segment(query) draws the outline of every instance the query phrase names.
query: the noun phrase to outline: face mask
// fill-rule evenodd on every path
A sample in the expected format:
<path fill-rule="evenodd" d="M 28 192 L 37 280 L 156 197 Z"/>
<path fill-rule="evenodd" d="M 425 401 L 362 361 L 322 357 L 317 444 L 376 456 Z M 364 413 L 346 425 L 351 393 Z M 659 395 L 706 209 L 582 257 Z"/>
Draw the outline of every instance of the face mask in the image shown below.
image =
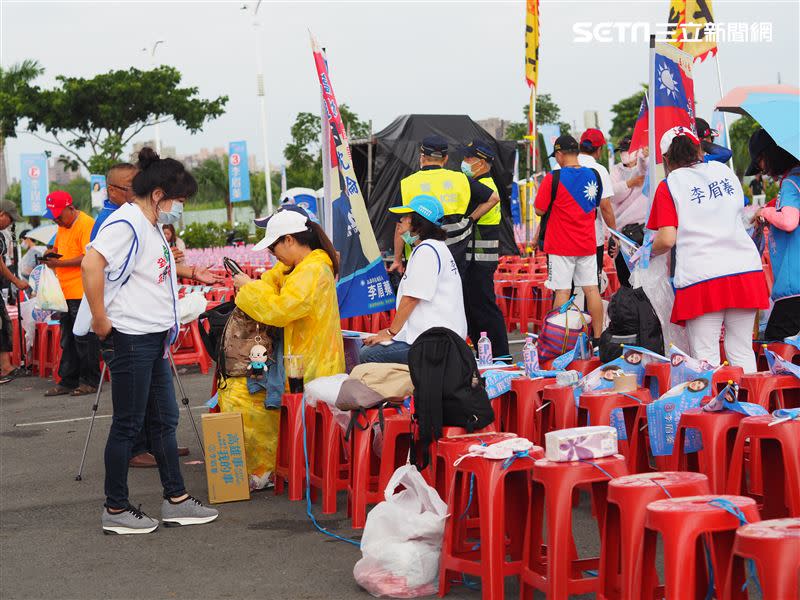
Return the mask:
<path fill-rule="evenodd" d="M 183 213 L 183 202 L 173 201 L 170 211 L 166 212 L 159 212 L 158 217 L 158 223 L 163 224 L 174 224 L 179 222 Z"/>
<path fill-rule="evenodd" d="M 404 242 L 410 246 L 413 246 L 419 239 L 419 235 L 413 235 L 407 231 L 401 234 L 401 237 Z"/>
<path fill-rule="evenodd" d="M 471 178 L 473 175 L 472 169 L 470 164 L 465 161 L 462 161 L 461 166 L 461 170 L 466 176 Z"/>

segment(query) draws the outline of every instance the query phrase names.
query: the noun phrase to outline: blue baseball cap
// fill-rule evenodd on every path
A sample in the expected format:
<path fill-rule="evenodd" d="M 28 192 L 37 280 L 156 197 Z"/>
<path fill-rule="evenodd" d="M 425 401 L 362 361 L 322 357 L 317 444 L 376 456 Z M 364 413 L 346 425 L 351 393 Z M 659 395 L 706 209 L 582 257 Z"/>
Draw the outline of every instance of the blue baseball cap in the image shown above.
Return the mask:
<path fill-rule="evenodd" d="M 444 215 L 443 207 L 439 200 L 433 196 L 429 195 L 418 195 L 411 200 L 408 205 L 390 208 L 389 211 L 396 214 L 406 214 L 414 212 L 436 225 L 441 226 Z"/>
<path fill-rule="evenodd" d="M 484 140 L 475 139 L 464 147 L 464 157 L 473 157 L 482 159 L 491 164 L 495 158 L 495 152 Z"/>

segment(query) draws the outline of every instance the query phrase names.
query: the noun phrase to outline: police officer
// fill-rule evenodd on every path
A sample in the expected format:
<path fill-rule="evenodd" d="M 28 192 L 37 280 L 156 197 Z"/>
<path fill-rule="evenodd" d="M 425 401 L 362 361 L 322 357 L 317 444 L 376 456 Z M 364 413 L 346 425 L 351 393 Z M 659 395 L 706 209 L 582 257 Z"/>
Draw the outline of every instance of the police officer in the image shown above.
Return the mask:
<path fill-rule="evenodd" d="M 474 222 L 488 212 L 499 200 L 499 196 L 486 186 L 468 178 L 462 173 L 443 168 L 448 158 L 448 144 L 441 136 L 429 136 L 423 139 L 420 149 L 420 170 L 408 176 L 401 181 L 401 190 L 402 204 L 406 205 L 417 195 L 433 195 L 439 199 L 444 209 L 443 229 L 448 233 L 447 245 L 455 260 L 462 278 L 466 264 L 466 252 Z M 396 228 L 394 239 L 394 260 L 388 271 L 402 274 L 404 270 L 402 262 L 404 244 Z M 406 247 L 406 257 L 410 253 Z"/>
<path fill-rule="evenodd" d="M 501 205 L 497 203 L 479 218 L 470 239 L 466 255 L 466 267 L 463 279 L 463 288 L 469 335 L 473 341 L 479 339 L 481 331 L 485 331 L 491 341 L 494 356 L 504 356 L 509 354 L 508 339 L 504 319 L 496 301 L 494 290 L 494 276 L 499 260 L 499 233 L 501 218 Z M 491 188 L 494 194 L 498 194 L 498 188 L 490 173 L 495 154 L 492 148 L 482 140 L 474 140 L 465 147 L 461 170 L 470 179 Z"/>

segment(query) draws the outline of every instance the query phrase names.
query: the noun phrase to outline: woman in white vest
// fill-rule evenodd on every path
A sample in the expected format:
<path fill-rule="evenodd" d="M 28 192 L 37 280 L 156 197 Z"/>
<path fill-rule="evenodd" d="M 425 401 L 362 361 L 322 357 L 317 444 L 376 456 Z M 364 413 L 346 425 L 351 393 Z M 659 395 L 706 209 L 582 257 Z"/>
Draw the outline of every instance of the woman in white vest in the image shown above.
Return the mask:
<path fill-rule="evenodd" d="M 86 302 L 91 312 L 91 328 L 100 339 L 103 358 L 111 372 L 113 415 L 105 452 L 105 502 L 100 521 L 104 533 L 142 534 L 154 531 L 160 523 L 129 502 L 127 474 L 133 446 L 144 429 L 148 444 L 156 460 L 163 489 L 161 518 L 166 526 L 202 524 L 217 519 L 218 511 L 204 506 L 186 491 L 181 471 L 175 434 L 178 421 L 178 411 L 167 352 L 177 336 L 178 322 L 176 265 L 161 228 L 162 224 L 174 223 L 180 218 L 184 201 L 197 193 L 197 182 L 181 163 L 173 159 L 161 159 L 152 149 L 145 147 L 139 153 L 138 172 L 132 180 L 133 201 L 122 206 L 109 217 L 87 249 L 81 266 Z M 76 328 L 85 327 L 85 310 L 81 322 L 76 320 Z"/>
<path fill-rule="evenodd" d="M 658 255 L 676 248 L 674 270 L 675 301 L 670 321 L 687 327 L 691 356 L 720 364 L 719 341 L 723 324 L 725 328 L 725 355 L 730 364 L 742 367 L 746 373 L 757 371 L 752 345 L 752 334 L 757 310 L 767 308 L 769 304 L 767 286 L 760 255 L 744 227 L 742 219 L 744 196 L 740 182 L 732 170 L 720 162 L 704 163 L 699 138 L 687 127 L 673 127 L 662 136 L 660 143 L 667 178 L 660 183 L 655 193 L 647 228 L 657 231 L 651 254 Z"/>

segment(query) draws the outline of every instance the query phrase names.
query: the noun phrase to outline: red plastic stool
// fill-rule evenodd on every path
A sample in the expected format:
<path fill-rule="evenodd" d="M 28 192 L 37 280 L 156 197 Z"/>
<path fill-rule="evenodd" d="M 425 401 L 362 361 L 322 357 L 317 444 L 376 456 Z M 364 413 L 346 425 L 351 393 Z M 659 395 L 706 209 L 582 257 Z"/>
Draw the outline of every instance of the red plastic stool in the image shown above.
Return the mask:
<path fill-rule="evenodd" d="M 489 445 L 517 436 L 513 433 L 505 432 L 496 432 L 486 431 L 469 434 L 462 430 L 461 432 L 446 436 L 443 431 L 443 436 L 432 445 L 436 446 L 436 452 L 431 454 L 433 470 L 435 474 L 434 485 L 441 498 L 448 498 L 455 474 L 454 462 L 461 456 L 467 453 L 471 445 L 485 443 Z M 461 428 L 451 428 L 456 431 Z"/>
<path fill-rule="evenodd" d="M 366 521 L 366 514 L 368 505 L 377 503 L 383 500 L 383 490 L 379 488 L 380 459 L 373 449 L 373 443 L 375 435 L 375 426 L 379 421 L 379 409 L 368 409 L 365 415 L 352 415 L 356 420 L 357 425 L 351 429 L 349 438 L 350 476 L 347 487 L 348 495 L 348 515 L 351 519 L 351 525 L 353 529 L 362 529 Z"/>
<path fill-rule="evenodd" d="M 744 375 L 743 368 L 736 366 L 725 365 L 718 368 L 714 373 L 712 377 L 712 388 L 718 393 L 731 381 L 739 385 Z"/>
<path fill-rule="evenodd" d="M 641 473 L 613 479 L 609 482 L 605 526 L 600 559 L 600 588 L 598 594 L 598 599 L 619 600 L 638 598 L 642 587 L 641 559 L 646 509 L 650 502 L 670 497 L 679 497 L 709 494 L 708 478 L 701 473 L 665 472 L 661 473 Z M 653 598 L 658 581 L 657 574 L 650 572 L 646 575 L 645 593 L 640 597 Z"/>
<path fill-rule="evenodd" d="M 645 365 L 645 370 L 643 386 L 650 391 L 652 398 L 658 398 L 665 393 L 671 388 L 671 366 L 669 362 L 652 362 Z"/>
<path fill-rule="evenodd" d="M 765 518 L 800 517 L 800 419 L 783 422 L 771 427 L 768 425 L 775 419 L 770 415 L 743 418 L 740 423 L 732 455 L 728 480 L 727 491 L 757 497 L 752 489 L 763 490 L 763 504 L 760 512 Z M 748 438 L 750 442 L 750 465 L 758 462 L 760 469 L 750 469 L 749 487 L 744 476 L 745 442 Z M 753 480 L 760 470 L 760 481 Z"/>
<path fill-rule="evenodd" d="M 507 430 L 536 443 L 541 441 L 535 426 L 535 420 L 536 410 L 541 406 L 543 389 L 552 380 L 544 378 L 530 379 L 526 377 L 511 380 L 511 391 L 508 395 L 508 414 L 505 421 Z"/>
<path fill-rule="evenodd" d="M 531 498 L 527 516 L 524 549 L 521 573 L 520 598 L 529 599 L 534 589 L 544 592 L 548 599 L 566 600 L 570 594 L 580 594 L 596 592 L 599 586 L 599 578 L 583 576 L 585 571 L 598 568 L 599 558 L 579 559 L 572 532 L 572 499 L 575 488 L 580 485 L 590 484 L 593 508 L 593 513 L 597 518 L 602 542 L 608 480 L 628 474 L 624 457 L 616 455 L 611 457 L 596 459 L 590 462 L 554 462 L 544 459 L 534 462 Z M 542 547 L 544 518 L 547 522 L 546 554 Z"/>
<path fill-rule="evenodd" d="M 536 443 L 544 443 L 544 435 L 550 431 L 577 427 L 577 411 L 572 387 L 551 384 L 544 386 L 542 394 L 542 405 L 539 410 L 534 413 L 535 425 L 534 425 L 538 440 L 530 440 Z"/>
<path fill-rule="evenodd" d="M 768 373 L 762 373 L 748 374 L 743 376 L 740 383 L 739 400 L 755 403 L 770 411 L 781 408 L 795 408 L 800 407 L 800 379 L 791 375 L 775 375 Z"/>
<path fill-rule="evenodd" d="M 378 489 L 383 495 L 383 491 L 388 484 L 395 470 L 399 467 L 406 464 L 409 458 L 412 436 L 412 421 L 410 412 L 403 410 L 397 411 L 387 407 L 384 412 L 382 435 L 382 447 L 378 483 Z"/>
<path fill-rule="evenodd" d="M 422 472 L 422 474 L 428 484 L 436 488 L 439 493 L 440 497 L 446 500 L 447 496 L 444 482 L 440 484 L 440 480 L 449 482 L 452 474 L 450 469 L 447 465 L 447 461 L 442 459 L 438 456 L 439 440 L 451 438 L 461 436 L 466 436 L 473 441 L 478 437 L 497 433 L 497 429 L 494 422 L 483 429 L 470 433 L 464 428 L 451 426 L 444 426 L 442 429 L 442 434 L 440 438 L 432 442 L 429 447 L 430 463 Z M 439 470 L 440 464 L 444 470 L 440 474 Z M 514 437 L 510 434 L 502 434 L 506 437 Z M 451 466 L 453 461 L 449 461 Z"/>
<path fill-rule="evenodd" d="M 708 503 L 712 500 L 722 499 L 732 502 L 744 515 L 748 522 L 755 522 L 760 519 L 754 499 L 734 496 L 701 495 L 653 501 L 647 507 L 645 521 L 645 533 L 642 564 L 642 573 L 652 573 L 655 567 L 657 536 L 659 532 L 663 540 L 664 570 L 664 597 L 668 600 L 699 600 L 706 597 L 709 578 L 704 556 L 703 541 L 707 544 L 714 575 L 714 586 L 717 598 L 724 598 L 728 586 L 736 599 L 742 597 L 737 593 L 745 578 L 734 573 L 732 584 L 727 584 L 735 532 L 739 526 L 739 519 L 724 509 Z M 643 594 L 637 597 L 647 597 Z"/>
<path fill-rule="evenodd" d="M 524 456 L 510 462 L 474 457 L 465 458 L 455 469 L 454 481 L 448 497 L 448 518 L 446 522 L 440 561 L 439 596 L 443 598 L 450 590 L 452 578 L 463 573 L 481 577 L 482 598 L 495 600 L 504 597 L 504 577 L 519 574 L 523 550 L 524 530 L 518 525 L 523 521 L 530 494 L 530 478 L 534 463 L 532 456 Z M 479 538 L 474 546 L 465 547 L 468 530 L 466 515 L 471 510 L 470 499 L 473 495 L 478 500 L 476 505 Z M 542 448 L 535 447 L 534 452 L 540 455 Z"/>
<path fill-rule="evenodd" d="M 725 493 L 728 471 L 738 428 L 745 415 L 732 411 L 706 412 L 699 408 L 687 410 L 683 413 L 677 426 L 670 466 L 672 470 L 699 472 L 703 473 L 708 477 L 712 493 Z M 688 429 L 696 430 L 702 439 L 702 448 L 696 452 L 686 453 L 684 447 Z"/>
<path fill-rule="evenodd" d="M 175 365 L 198 365 L 202 374 L 207 374 L 210 368 L 211 360 L 202 342 L 199 331 L 197 319 L 182 327 L 178 340 L 172 348 L 173 361 Z"/>
<path fill-rule="evenodd" d="M 769 371 L 768 363 L 763 348 L 767 348 L 786 360 L 795 364 L 800 364 L 800 349 L 793 345 L 780 342 L 774 342 L 767 344 L 754 344 L 754 350 L 757 355 L 757 371 Z"/>
<path fill-rule="evenodd" d="M 309 479 L 313 494 L 316 489 L 322 493 L 322 514 L 333 514 L 337 512 L 337 491 L 346 490 L 349 477 L 349 464 L 346 458 L 344 443 L 344 433 L 341 427 L 335 420 L 329 406 L 324 401 L 318 401 L 314 407 L 306 406 L 307 445 L 309 456 Z"/>
<path fill-rule="evenodd" d="M 611 412 L 616 409 L 621 409 L 624 417 L 626 432 L 632 432 L 634 421 L 640 406 L 651 403 L 651 397 L 648 390 L 642 388 L 626 393 L 621 393 L 608 391 L 604 392 L 588 392 L 581 394 L 578 406 L 578 423 L 596 425 L 610 425 Z M 620 453 L 627 457 L 629 453 L 629 446 L 626 440 L 619 440 Z"/>
<path fill-rule="evenodd" d="M 743 526 L 737 530 L 734 544 L 732 573 L 743 572 L 745 559 L 750 559 L 755 561 L 763 598 L 785 599 L 800 598 L 800 518 L 787 518 L 763 521 Z M 732 589 L 732 584 L 728 584 L 728 589 Z"/>
<path fill-rule="evenodd" d="M 275 494 L 279 496 L 283 491 L 288 480 L 288 497 L 290 501 L 302 500 L 305 477 L 302 424 L 303 414 L 303 394 L 283 394 L 280 410 L 278 444 L 274 477 L 275 485 Z M 308 435 L 313 435 L 310 431 Z"/>

